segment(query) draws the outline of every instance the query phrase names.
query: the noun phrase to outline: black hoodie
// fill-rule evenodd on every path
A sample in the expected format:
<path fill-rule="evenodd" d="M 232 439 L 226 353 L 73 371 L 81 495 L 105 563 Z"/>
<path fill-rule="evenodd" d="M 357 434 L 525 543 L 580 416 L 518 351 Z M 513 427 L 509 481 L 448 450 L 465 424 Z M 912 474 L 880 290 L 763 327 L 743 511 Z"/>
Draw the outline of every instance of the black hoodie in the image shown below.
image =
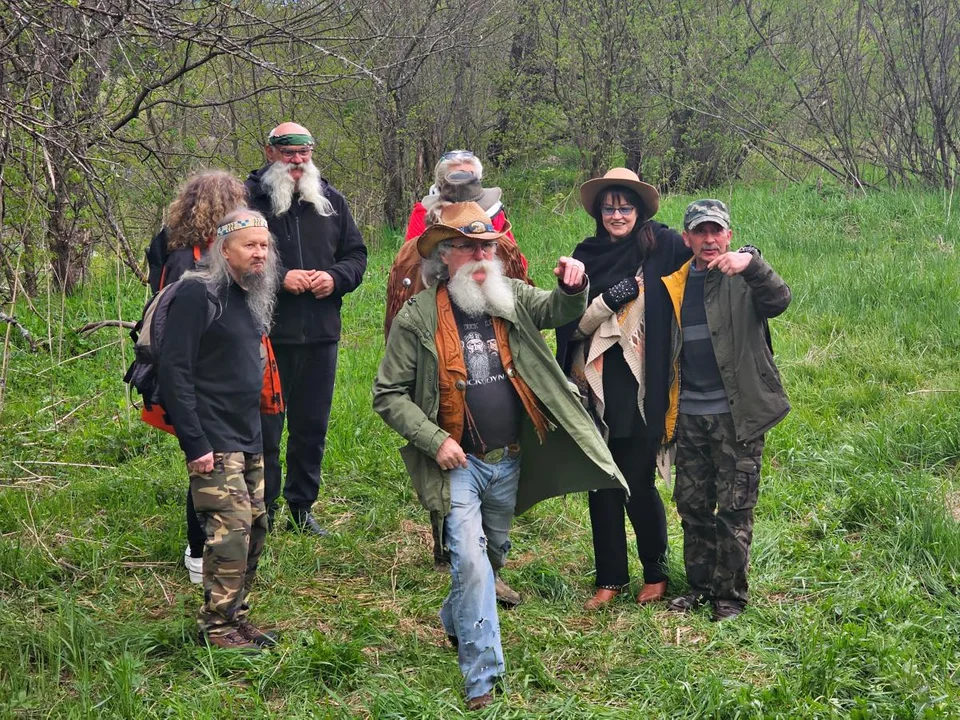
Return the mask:
<path fill-rule="evenodd" d="M 340 310 L 343 296 L 359 287 L 367 262 L 367 250 L 343 196 L 325 180 L 321 180 L 323 192 L 335 208 L 335 215 L 321 216 L 311 204 L 300 202 L 298 193 L 294 195 L 290 209 L 280 217 L 273 214 L 269 195 L 261 185 L 261 178 L 266 166 L 250 173 L 245 184 L 249 193 L 249 205 L 267 218 L 270 232 L 274 235 L 278 249 L 281 278 L 291 269 L 325 270 L 333 277 L 335 284 L 333 294 L 318 300 L 309 291 L 296 295 L 280 289 L 270 338 L 274 344 L 303 344 L 317 342 L 337 342 L 341 332 Z"/>

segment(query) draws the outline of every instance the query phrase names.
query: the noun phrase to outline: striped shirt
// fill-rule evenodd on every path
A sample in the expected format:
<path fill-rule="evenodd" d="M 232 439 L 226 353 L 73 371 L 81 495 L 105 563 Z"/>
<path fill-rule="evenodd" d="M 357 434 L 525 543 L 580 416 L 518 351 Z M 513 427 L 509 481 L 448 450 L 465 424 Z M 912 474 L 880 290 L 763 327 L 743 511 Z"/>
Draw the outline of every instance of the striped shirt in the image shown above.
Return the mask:
<path fill-rule="evenodd" d="M 679 411 L 684 414 L 697 415 L 719 414 L 731 412 L 712 344 L 706 316 L 704 298 L 704 286 L 707 270 L 699 271 L 691 264 L 681 307 L 681 319 L 683 343 L 680 361 L 681 379 Z"/>

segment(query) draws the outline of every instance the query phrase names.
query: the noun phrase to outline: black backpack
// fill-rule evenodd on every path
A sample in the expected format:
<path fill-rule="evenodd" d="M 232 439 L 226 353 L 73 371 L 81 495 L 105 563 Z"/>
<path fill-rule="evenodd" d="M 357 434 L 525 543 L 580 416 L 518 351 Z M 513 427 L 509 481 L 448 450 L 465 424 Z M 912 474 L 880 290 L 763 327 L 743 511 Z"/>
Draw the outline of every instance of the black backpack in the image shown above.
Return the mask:
<path fill-rule="evenodd" d="M 157 373 L 157 368 L 167 327 L 167 317 L 170 305 L 182 284 L 179 280 L 164 287 L 151 298 L 146 304 L 141 318 L 130 332 L 130 336 L 134 343 L 135 358 L 122 379 L 143 397 L 145 409 L 149 410 L 160 403 L 160 390 Z M 208 291 L 207 296 L 207 316 L 205 328 L 208 328 L 215 318 L 219 309 L 219 305 L 215 298 Z"/>

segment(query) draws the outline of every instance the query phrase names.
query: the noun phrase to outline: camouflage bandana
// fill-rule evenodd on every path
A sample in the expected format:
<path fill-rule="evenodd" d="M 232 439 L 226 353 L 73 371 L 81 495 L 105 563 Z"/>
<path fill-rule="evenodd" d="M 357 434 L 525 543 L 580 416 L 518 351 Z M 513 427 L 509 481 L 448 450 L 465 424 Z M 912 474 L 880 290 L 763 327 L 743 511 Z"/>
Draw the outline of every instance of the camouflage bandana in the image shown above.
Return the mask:
<path fill-rule="evenodd" d="M 689 204 L 684 215 L 683 226 L 685 230 L 690 230 L 705 222 L 713 222 L 725 229 L 730 229 L 730 217 L 728 208 L 722 201 L 715 199 L 700 199 Z"/>
<path fill-rule="evenodd" d="M 310 134 L 292 134 L 285 134 L 272 136 L 268 138 L 268 145 L 273 146 L 314 146 L 314 140 Z"/>

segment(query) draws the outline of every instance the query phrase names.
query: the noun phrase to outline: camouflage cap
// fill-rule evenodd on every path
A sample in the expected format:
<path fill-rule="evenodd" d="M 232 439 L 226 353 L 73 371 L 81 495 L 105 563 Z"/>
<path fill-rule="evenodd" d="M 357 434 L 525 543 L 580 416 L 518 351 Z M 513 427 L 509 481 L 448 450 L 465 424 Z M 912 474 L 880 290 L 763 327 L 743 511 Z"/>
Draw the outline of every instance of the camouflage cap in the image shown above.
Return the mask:
<path fill-rule="evenodd" d="M 714 222 L 726 229 L 730 228 L 730 215 L 727 207 L 722 201 L 715 199 L 700 199 L 689 204 L 684 214 L 683 227 L 687 230 L 692 229 L 703 222 Z"/>

